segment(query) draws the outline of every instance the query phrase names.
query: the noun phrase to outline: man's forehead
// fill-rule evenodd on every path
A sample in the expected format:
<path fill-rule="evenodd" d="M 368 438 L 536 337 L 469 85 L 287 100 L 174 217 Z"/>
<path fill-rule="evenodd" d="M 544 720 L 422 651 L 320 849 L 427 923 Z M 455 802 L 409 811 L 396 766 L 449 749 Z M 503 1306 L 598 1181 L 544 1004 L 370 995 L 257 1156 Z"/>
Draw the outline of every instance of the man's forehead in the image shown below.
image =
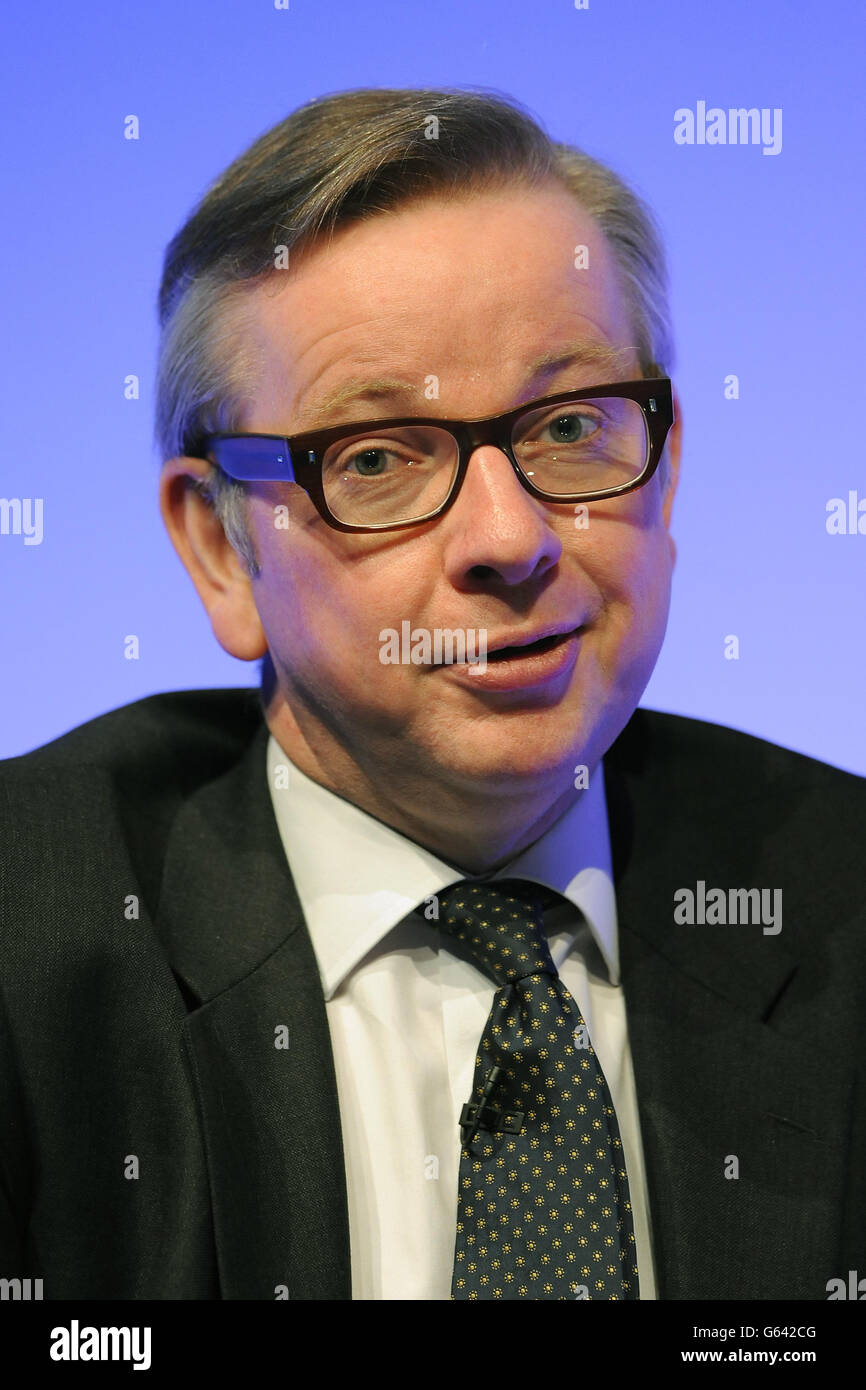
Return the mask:
<path fill-rule="evenodd" d="M 637 359 L 605 240 L 591 217 L 561 190 L 554 190 L 553 200 L 484 208 L 483 227 L 469 228 L 459 218 L 477 216 L 482 201 L 439 207 L 439 228 L 447 228 L 430 271 L 425 240 L 423 273 L 416 259 L 400 260 L 412 240 L 410 217 L 429 226 L 430 208 L 407 209 L 405 215 L 343 228 L 335 244 L 313 249 L 281 284 L 277 275 L 258 288 L 251 327 L 264 369 L 257 393 L 259 407 L 291 412 L 293 430 L 312 429 L 347 419 L 417 413 L 419 405 L 493 375 L 506 391 L 538 397 L 565 371 L 572 388 L 632 377 Z M 574 237 L 578 229 L 590 243 L 590 270 L 576 268 Z M 447 293 L 453 265 L 461 265 L 461 295 Z M 420 413 L 445 413 L 441 404 Z M 440 293 L 436 274 L 444 274 Z"/>

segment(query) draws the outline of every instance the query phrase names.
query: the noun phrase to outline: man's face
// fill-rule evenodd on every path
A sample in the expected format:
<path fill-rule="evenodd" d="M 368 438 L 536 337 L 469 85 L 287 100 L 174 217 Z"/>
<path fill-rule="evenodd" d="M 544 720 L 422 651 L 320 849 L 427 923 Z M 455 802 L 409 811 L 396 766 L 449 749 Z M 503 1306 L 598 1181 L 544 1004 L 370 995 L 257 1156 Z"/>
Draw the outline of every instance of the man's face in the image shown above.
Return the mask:
<path fill-rule="evenodd" d="M 537 501 L 522 487 L 506 456 L 491 445 L 474 451 L 461 493 L 444 516 L 416 527 L 376 534 L 347 534 L 328 527 L 296 484 L 259 484 L 251 488 L 250 525 L 262 570 L 252 592 L 281 686 L 267 721 L 288 754 L 329 785 L 387 786 L 396 804 L 427 790 L 495 798 L 562 794 L 573 786 L 575 765 L 593 767 L 628 720 L 656 663 L 667 619 L 674 552 L 659 477 L 626 496 L 588 504 L 588 527 L 575 526 L 575 506 Z M 481 418 L 556 392 L 640 376 L 636 356 L 625 354 L 620 371 L 592 364 L 566 366 L 531 378 L 527 365 L 544 354 L 590 344 L 622 350 L 634 342 L 601 231 L 565 190 L 553 186 L 543 191 L 507 190 L 457 201 L 427 200 L 348 228 L 255 291 L 255 341 L 265 363 L 239 429 L 276 435 L 395 415 Z M 486 674 L 460 665 L 382 664 L 380 633 L 406 622 L 416 629 L 485 630 L 488 649 L 552 631 L 576 633 L 546 655 L 488 663 Z M 324 411 L 318 402 L 351 378 L 400 378 L 406 396 L 360 398 Z M 289 529 L 275 527 L 273 506 L 288 503 Z M 589 247 L 589 269 L 575 269 L 575 247 Z M 438 382 L 438 398 L 424 395 L 431 376 Z"/>

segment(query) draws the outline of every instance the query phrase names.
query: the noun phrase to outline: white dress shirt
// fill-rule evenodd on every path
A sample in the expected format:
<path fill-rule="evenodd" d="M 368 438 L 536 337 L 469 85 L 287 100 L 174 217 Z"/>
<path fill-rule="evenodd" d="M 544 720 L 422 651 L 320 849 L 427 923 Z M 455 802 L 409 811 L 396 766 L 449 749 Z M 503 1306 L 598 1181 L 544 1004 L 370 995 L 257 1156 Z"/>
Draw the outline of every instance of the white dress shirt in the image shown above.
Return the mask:
<path fill-rule="evenodd" d="M 441 938 L 437 926 L 414 915 L 415 907 L 465 876 L 400 833 L 310 779 L 294 765 L 271 734 L 267 744 L 267 774 L 277 824 L 318 961 L 335 1062 L 347 1181 L 353 1300 L 449 1300 L 454 1257 L 460 1148 L 459 1114 L 473 1090 L 475 1057 L 497 988 L 452 938 Z M 568 901 L 544 914 L 551 957 L 583 1017 L 610 1090 L 622 1138 L 632 1202 L 641 1299 L 656 1298 L 645 1172 L 618 959 L 617 921 L 602 770 L 600 766 L 569 810 L 532 845 L 493 876 L 529 878 L 561 893 Z"/>

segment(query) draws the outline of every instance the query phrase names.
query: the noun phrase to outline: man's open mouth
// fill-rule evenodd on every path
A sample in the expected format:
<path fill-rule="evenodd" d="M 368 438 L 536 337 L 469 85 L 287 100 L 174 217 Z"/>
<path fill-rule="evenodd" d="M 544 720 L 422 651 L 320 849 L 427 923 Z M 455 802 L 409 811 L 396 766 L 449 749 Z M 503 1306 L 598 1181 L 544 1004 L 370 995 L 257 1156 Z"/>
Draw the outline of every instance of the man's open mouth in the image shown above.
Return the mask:
<path fill-rule="evenodd" d="M 518 658 L 524 658 L 542 654 L 564 643 L 575 635 L 575 630 L 560 634 L 555 634 L 525 645 L 503 647 L 494 651 L 488 651 L 486 658 L 488 664 Z"/>

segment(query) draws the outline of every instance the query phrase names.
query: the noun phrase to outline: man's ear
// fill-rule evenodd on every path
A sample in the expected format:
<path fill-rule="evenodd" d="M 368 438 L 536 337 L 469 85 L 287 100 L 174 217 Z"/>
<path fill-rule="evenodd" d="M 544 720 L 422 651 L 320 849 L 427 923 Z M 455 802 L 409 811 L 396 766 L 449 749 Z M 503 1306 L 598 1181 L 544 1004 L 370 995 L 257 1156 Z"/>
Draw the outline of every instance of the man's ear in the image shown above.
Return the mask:
<path fill-rule="evenodd" d="M 204 460 L 179 455 L 164 463 L 159 486 L 159 506 L 169 536 L 209 616 L 214 634 L 223 649 L 240 660 L 257 660 L 267 653 L 267 642 L 253 597 L 251 580 L 243 562 L 230 543 L 211 503 L 195 488 L 195 483 L 204 481 L 210 473 L 210 465 Z"/>
<path fill-rule="evenodd" d="M 671 532 L 672 507 L 679 481 L 682 443 L 682 406 L 676 389 L 672 387 L 674 414 L 674 422 L 669 432 L 665 447 L 668 457 L 668 479 L 663 501 L 663 514 L 668 537 L 672 566 L 676 561 L 676 543 Z"/>

